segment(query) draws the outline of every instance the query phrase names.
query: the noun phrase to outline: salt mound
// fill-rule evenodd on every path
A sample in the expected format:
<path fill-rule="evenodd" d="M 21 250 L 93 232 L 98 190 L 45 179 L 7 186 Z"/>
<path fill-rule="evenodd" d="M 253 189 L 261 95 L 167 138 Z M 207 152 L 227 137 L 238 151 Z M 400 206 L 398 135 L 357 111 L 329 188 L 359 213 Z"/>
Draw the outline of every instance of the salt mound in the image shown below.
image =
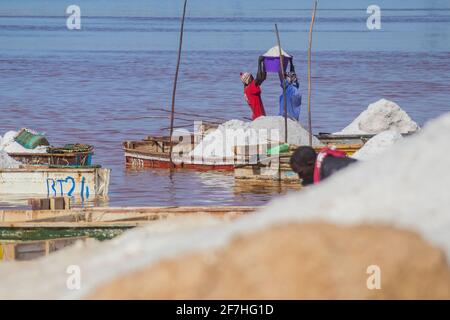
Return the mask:
<path fill-rule="evenodd" d="M 276 45 L 268 50 L 267 52 L 262 55 L 265 57 L 279 57 L 280 53 L 280 50 L 278 45 Z M 281 54 L 286 57 L 289 58 L 291 58 L 291 55 L 290 55 L 283 50 L 283 48 L 281 48 Z"/>
<path fill-rule="evenodd" d="M 368 160 L 373 158 L 380 154 L 385 152 L 393 145 L 404 138 L 402 135 L 396 131 L 388 131 L 384 131 L 376 135 L 372 138 L 366 143 L 365 143 L 363 147 L 353 154 L 352 157 L 359 160 Z"/>
<path fill-rule="evenodd" d="M 234 153 L 233 148 L 237 145 L 246 145 L 267 144 L 269 141 L 274 142 L 284 142 L 285 133 L 284 124 L 284 118 L 280 116 L 262 116 L 250 123 L 237 120 L 230 120 L 221 125 L 214 131 L 206 136 L 202 141 L 189 155 L 194 157 L 215 158 L 230 157 L 230 161 L 233 161 Z M 298 122 L 288 119 L 288 144 L 305 145 L 309 144 L 309 133 Z M 313 146 L 318 146 L 322 144 L 317 138 L 313 136 Z"/>
<path fill-rule="evenodd" d="M 14 131 L 10 131 L 6 132 L 2 139 L 0 136 L 0 150 L 3 150 L 5 147 L 14 142 L 14 138 L 15 138 L 18 132 Z"/>
<path fill-rule="evenodd" d="M 280 137 L 279 141 L 284 143 L 285 137 L 285 121 L 284 117 L 280 116 L 265 116 L 259 117 L 252 122 L 251 121 L 250 127 L 256 130 L 263 129 L 274 130 L 278 130 Z M 288 143 L 298 145 L 309 145 L 309 132 L 301 126 L 301 124 L 288 118 Z M 313 136 L 312 142 L 313 146 L 320 146 L 321 144 L 320 140 Z"/>
<path fill-rule="evenodd" d="M 21 163 L 17 161 L 11 157 L 4 151 L 0 150 L 0 169 L 6 169 L 19 168 L 21 164 Z"/>
<path fill-rule="evenodd" d="M 228 129 L 239 129 L 241 128 L 246 129 L 249 127 L 249 123 L 241 120 L 236 119 L 232 119 L 220 125 L 220 127 Z"/>
<path fill-rule="evenodd" d="M 334 134 L 376 134 L 388 130 L 394 130 L 403 134 L 416 132 L 420 129 L 416 122 L 413 121 L 405 111 L 400 108 L 396 103 L 385 99 L 380 99 L 380 100 L 369 105 L 367 109 L 364 111 L 351 123 L 341 131 Z"/>
<path fill-rule="evenodd" d="M 255 139 L 256 135 L 248 130 L 249 128 L 249 123 L 237 119 L 233 119 L 222 124 L 214 131 L 206 135 L 200 143 L 189 154 L 189 156 L 210 158 L 221 157 L 234 157 L 233 147 L 237 144 L 235 140 L 238 140 L 249 143 L 249 141 Z"/>
<path fill-rule="evenodd" d="M 425 238 L 443 249 L 449 262 L 450 258 L 450 217 L 449 213 L 450 201 L 449 193 L 450 187 L 450 171 L 447 166 L 450 155 L 450 149 L 441 147 L 448 144 L 448 136 L 450 136 L 450 112 L 436 120 L 432 121 L 419 133 L 403 141 L 375 161 L 360 162 L 348 169 L 337 173 L 322 183 L 300 192 L 275 201 L 266 209 L 264 219 L 260 214 L 259 219 L 266 224 L 287 219 L 301 221 L 321 219 L 330 222 L 340 224 L 378 223 L 417 231 Z"/>
<path fill-rule="evenodd" d="M 47 146 L 39 146 L 33 149 L 29 149 L 24 147 L 20 144 L 15 141 L 13 141 L 3 148 L 3 151 L 10 153 L 30 153 L 37 154 L 46 153 L 48 148 Z"/>

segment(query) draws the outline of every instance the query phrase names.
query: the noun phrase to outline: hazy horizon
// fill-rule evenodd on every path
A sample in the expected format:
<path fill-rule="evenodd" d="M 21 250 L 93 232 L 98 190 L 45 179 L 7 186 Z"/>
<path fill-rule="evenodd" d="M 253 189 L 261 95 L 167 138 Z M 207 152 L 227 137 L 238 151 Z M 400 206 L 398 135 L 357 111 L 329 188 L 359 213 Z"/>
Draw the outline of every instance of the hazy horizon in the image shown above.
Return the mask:
<path fill-rule="evenodd" d="M 120 17 L 175 17 L 180 16 L 183 0 L 171 1 L 145 0 L 72 0 L 68 1 L 52 0 L 35 1 L 31 0 L 19 0 L 7 3 L 3 0 L 0 6 L 0 16 L 65 16 L 65 9 L 70 5 L 74 4 L 82 7 L 82 14 L 87 17 L 91 16 Z M 313 1 L 284 0 L 280 7 L 274 5 L 274 0 L 249 0 L 245 1 L 237 0 L 219 1 L 197 0 L 188 0 L 188 16 L 197 17 L 252 16 L 260 17 L 267 16 L 274 16 L 274 12 L 279 12 L 284 16 L 296 16 L 300 12 L 309 17 Z M 400 3 L 387 0 L 370 1 L 362 0 L 344 0 L 339 2 L 331 0 L 319 0 L 318 5 L 318 11 L 328 10 L 365 11 L 369 5 L 376 4 L 386 11 L 407 10 L 450 10 L 450 2 L 445 0 L 428 1 L 424 0 L 414 0 Z"/>

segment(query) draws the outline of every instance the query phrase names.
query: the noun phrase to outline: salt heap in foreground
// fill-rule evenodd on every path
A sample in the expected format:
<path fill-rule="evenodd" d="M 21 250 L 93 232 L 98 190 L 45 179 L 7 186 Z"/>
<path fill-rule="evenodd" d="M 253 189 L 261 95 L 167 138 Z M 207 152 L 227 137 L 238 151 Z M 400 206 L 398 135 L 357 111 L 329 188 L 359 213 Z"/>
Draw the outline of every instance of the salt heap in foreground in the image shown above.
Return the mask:
<path fill-rule="evenodd" d="M 265 210 L 225 225 L 211 225 L 195 228 L 154 233 L 148 231 L 151 226 L 130 231 L 113 240 L 82 249 L 73 248 L 25 265 L 16 263 L 0 264 L 1 287 L 0 298 L 34 297 L 43 298 L 213 298 L 381 298 L 389 299 L 450 298 L 450 270 L 447 263 L 450 259 L 450 218 L 448 211 L 450 204 L 450 171 L 447 166 L 450 150 L 439 148 L 447 143 L 447 138 L 450 134 L 450 113 L 428 124 L 423 131 L 403 142 L 377 161 L 362 162 L 339 172 L 320 184 L 275 200 Z M 79 265 L 84 275 L 80 291 L 67 290 L 67 265 Z M 381 269 L 381 290 L 368 290 L 368 268 L 374 266 Z"/>
<path fill-rule="evenodd" d="M 402 134 L 412 133 L 417 131 L 420 129 L 416 122 L 413 121 L 405 111 L 400 108 L 396 103 L 385 99 L 380 99 L 380 100 L 369 105 L 367 109 L 364 111 L 347 126 L 341 131 L 334 134 L 376 134 L 388 130 L 396 131 Z"/>

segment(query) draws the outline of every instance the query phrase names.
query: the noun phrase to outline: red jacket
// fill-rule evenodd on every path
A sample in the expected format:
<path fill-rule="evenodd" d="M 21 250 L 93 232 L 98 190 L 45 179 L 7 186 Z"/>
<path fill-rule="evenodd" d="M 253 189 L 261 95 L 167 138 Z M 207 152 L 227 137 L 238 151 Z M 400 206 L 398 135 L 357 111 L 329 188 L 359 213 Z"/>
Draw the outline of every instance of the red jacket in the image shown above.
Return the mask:
<path fill-rule="evenodd" d="M 266 115 L 262 101 L 261 96 L 261 88 L 256 83 L 254 79 L 248 86 L 244 87 L 244 91 L 245 97 L 252 111 L 252 120 L 254 120 L 259 117 L 261 116 L 265 116 Z"/>

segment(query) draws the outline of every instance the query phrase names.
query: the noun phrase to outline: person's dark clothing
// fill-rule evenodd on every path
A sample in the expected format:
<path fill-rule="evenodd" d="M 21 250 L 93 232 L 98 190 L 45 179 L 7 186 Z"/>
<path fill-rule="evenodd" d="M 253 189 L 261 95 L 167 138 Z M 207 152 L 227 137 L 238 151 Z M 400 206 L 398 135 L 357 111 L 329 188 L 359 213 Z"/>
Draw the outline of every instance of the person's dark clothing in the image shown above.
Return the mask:
<path fill-rule="evenodd" d="M 357 160 L 346 156 L 345 152 L 327 147 L 323 147 L 318 154 L 311 146 L 300 146 L 293 153 L 290 160 L 290 165 L 293 171 L 297 173 L 302 181 L 302 185 L 305 186 L 318 183 L 322 180 L 327 178 L 339 170 L 340 170 L 357 161 Z"/>
<path fill-rule="evenodd" d="M 320 172 L 320 176 L 321 180 L 326 178 L 330 176 L 337 171 L 338 171 L 357 161 L 358 160 L 348 157 L 336 157 L 329 155 L 323 160 Z"/>
<path fill-rule="evenodd" d="M 258 59 L 258 68 L 255 80 L 255 84 L 258 86 L 259 86 L 266 80 L 267 74 L 264 63 L 264 57 L 262 56 L 261 55 Z"/>

